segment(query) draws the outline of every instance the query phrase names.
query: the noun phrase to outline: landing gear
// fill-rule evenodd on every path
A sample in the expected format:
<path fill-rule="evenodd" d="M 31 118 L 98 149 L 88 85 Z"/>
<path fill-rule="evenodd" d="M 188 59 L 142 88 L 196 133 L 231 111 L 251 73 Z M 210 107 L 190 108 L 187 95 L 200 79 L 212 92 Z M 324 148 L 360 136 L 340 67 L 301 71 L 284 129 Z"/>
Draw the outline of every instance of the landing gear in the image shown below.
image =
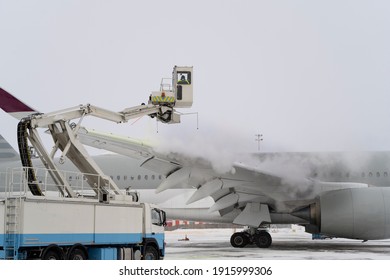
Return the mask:
<path fill-rule="evenodd" d="M 272 238 L 270 234 L 266 231 L 262 230 L 263 231 L 260 231 L 256 234 L 253 236 L 254 242 L 259 248 L 267 248 L 271 246 L 272 242 Z"/>
<path fill-rule="evenodd" d="M 238 248 L 242 248 L 246 246 L 249 242 L 250 238 L 250 236 L 248 233 L 244 232 L 237 232 L 232 235 L 230 239 L 230 242 L 232 246 Z"/>
<path fill-rule="evenodd" d="M 265 230 L 261 229 L 250 228 L 246 230 L 241 232 L 237 232 L 232 235 L 230 239 L 230 242 L 232 246 L 238 248 L 242 248 L 249 244 L 253 244 L 254 243 L 260 248 L 267 248 L 271 246 L 272 242 L 272 238 L 270 234 Z"/>

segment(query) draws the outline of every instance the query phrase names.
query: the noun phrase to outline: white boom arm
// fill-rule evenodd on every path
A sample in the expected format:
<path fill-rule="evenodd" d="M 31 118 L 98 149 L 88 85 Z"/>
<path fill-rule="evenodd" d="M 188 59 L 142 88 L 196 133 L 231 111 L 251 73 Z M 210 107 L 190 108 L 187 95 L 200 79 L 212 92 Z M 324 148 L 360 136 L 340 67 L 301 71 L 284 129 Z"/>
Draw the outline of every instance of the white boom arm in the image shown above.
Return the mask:
<path fill-rule="evenodd" d="M 120 112 L 116 112 L 105 109 L 88 104 L 74 107 L 46 114 L 42 114 L 34 115 L 31 119 L 31 127 L 45 127 L 61 120 L 68 121 L 89 115 L 118 123 L 124 123 L 131 119 L 148 115 L 152 117 L 157 117 L 161 122 L 170 123 L 178 122 L 179 114 L 175 113 L 172 107 L 151 104 L 143 105 L 127 108 Z M 172 114 L 176 117 L 171 118 Z"/>
<path fill-rule="evenodd" d="M 55 153 L 59 149 L 63 152 L 60 160 L 64 160 L 65 156 L 69 158 L 82 173 L 91 174 L 85 176 L 89 184 L 98 196 L 104 200 L 108 199 L 110 190 L 119 195 L 121 191 L 110 177 L 106 176 L 90 156 L 78 139 L 77 134 L 84 117 L 88 115 L 118 123 L 124 123 L 131 119 L 141 117 L 147 115 L 153 118 L 155 117 L 160 121 L 166 123 L 180 123 L 180 114 L 175 112 L 174 107 L 191 107 L 193 97 L 192 88 L 193 82 L 192 67 L 182 67 L 174 66 L 172 91 L 162 91 L 149 97 L 149 103 L 125 109 L 119 112 L 115 112 L 88 104 L 70 108 L 45 114 L 35 114 L 21 120 L 18 126 L 18 141 L 22 164 L 27 169 L 28 184 L 31 192 L 35 195 L 43 195 L 38 183 L 32 164 L 31 157 L 27 140 L 33 145 L 46 168 L 52 171 L 50 173 L 62 194 L 74 197 L 75 195 L 66 179 L 58 169 L 53 160 Z M 50 154 L 45 150 L 38 133 L 37 128 L 45 128 L 49 129 L 55 144 L 54 148 Z M 78 124 L 75 125 L 69 121 L 79 119 Z M 182 77 L 182 81 L 179 81 L 178 77 Z"/>
<path fill-rule="evenodd" d="M 157 118 L 166 123 L 172 123 L 177 122 L 178 118 L 171 118 L 176 114 L 173 108 L 168 106 L 148 104 L 127 108 L 120 112 L 114 112 L 88 104 L 49 113 L 33 115 L 21 121 L 18 127 L 19 133 L 19 147 L 21 152 L 22 162 L 25 167 L 32 167 L 30 156 L 29 152 L 24 151 L 29 147 L 25 142 L 28 138 L 36 150 L 45 166 L 50 169 L 53 180 L 62 188 L 60 190 L 64 196 L 64 187 L 68 196 L 73 197 L 75 196 L 68 183 L 56 166 L 53 159 L 55 153 L 59 148 L 62 152 L 61 161 L 66 156 L 74 163 L 82 173 L 91 174 L 91 176 L 85 175 L 90 186 L 92 186 L 96 194 L 104 199 L 108 199 L 107 195 L 111 190 L 116 194 L 120 194 L 121 192 L 112 179 L 104 174 L 88 153 L 77 137 L 77 133 L 83 118 L 88 115 L 118 123 L 124 123 L 131 119 L 147 115 Z M 48 127 L 55 144 L 53 150 L 50 154 L 46 152 L 38 134 L 37 128 L 44 128 Z M 43 195 L 36 181 L 35 174 L 29 174 L 29 183 L 30 189 L 34 195 Z M 69 124 L 70 120 L 79 119 L 78 125 L 73 125 Z M 33 172 L 33 169 L 29 169 L 29 172 Z"/>

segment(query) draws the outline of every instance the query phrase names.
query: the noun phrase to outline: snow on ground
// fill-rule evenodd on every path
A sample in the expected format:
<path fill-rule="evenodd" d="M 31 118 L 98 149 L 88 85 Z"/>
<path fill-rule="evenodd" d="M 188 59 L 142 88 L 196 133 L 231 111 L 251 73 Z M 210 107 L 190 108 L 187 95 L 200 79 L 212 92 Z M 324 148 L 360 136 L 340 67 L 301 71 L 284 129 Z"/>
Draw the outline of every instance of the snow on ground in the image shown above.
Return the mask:
<path fill-rule="evenodd" d="M 254 259 L 277 260 L 336 260 L 340 259 L 347 260 L 390 260 L 390 240 L 369 241 L 364 243 L 358 240 L 340 239 L 312 240 L 311 234 L 305 233 L 303 228 L 298 227 L 291 229 L 274 229 L 270 231 L 273 239 L 273 243 L 271 247 L 266 249 L 259 248 L 254 245 L 250 245 L 244 248 L 233 248 L 230 244 L 230 236 L 236 231 L 232 229 L 180 229 L 172 231 L 166 231 L 166 260 L 177 260 L 214 259 Z M 190 241 L 181 241 L 179 241 L 187 236 Z"/>

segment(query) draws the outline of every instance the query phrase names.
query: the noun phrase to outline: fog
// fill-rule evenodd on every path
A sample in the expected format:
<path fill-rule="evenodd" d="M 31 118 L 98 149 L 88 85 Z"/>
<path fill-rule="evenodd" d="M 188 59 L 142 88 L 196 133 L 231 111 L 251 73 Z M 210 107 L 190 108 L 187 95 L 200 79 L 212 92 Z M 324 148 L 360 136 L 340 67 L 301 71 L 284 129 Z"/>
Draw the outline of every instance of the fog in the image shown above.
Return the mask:
<path fill-rule="evenodd" d="M 194 65 L 194 107 L 181 113 L 198 112 L 199 124 L 195 115 L 182 116 L 182 125 L 162 125 L 145 117 L 135 122 L 119 125 L 88 118 L 82 123 L 91 128 L 156 141 L 165 141 L 171 146 L 188 148 L 198 155 L 206 154 L 212 157 L 222 157 L 224 162 L 230 162 L 230 152 L 258 152 L 254 134 L 264 134 L 260 147 L 261 152 L 312 151 L 337 151 L 390 150 L 390 121 L 388 114 L 390 83 L 388 76 L 390 72 L 390 17 L 390 5 L 388 1 L 253 1 L 200 1 L 186 2 L 174 0 L 160 1 L 75 1 L 23 0 L 19 1 L 0 1 L 0 32 L 2 39 L 0 46 L 0 86 L 43 113 L 82 104 L 89 103 L 116 111 L 145 102 L 151 91 L 158 90 L 161 77 L 170 77 L 173 65 Z M 16 121 L 0 111 L 2 135 L 16 148 Z"/>

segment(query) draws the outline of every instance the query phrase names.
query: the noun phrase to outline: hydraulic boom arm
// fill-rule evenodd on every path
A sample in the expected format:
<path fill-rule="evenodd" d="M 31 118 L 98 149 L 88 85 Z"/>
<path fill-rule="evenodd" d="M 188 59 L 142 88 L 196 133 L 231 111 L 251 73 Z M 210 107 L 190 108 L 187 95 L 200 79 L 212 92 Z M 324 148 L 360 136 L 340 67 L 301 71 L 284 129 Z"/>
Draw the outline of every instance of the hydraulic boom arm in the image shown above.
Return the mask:
<path fill-rule="evenodd" d="M 120 195 L 121 191 L 110 177 L 106 176 L 92 158 L 78 139 L 77 134 L 84 117 L 91 116 L 103 119 L 117 123 L 124 123 L 132 119 L 147 115 L 164 123 L 180 123 L 180 114 L 176 113 L 173 107 L 191 107 L 192 103 L 192 67 L 179 67 L 175 66 L 173 73 L 173 85 L 169 91 L 163 89 L 150 95 L 148 104 L 143 104 L 138 106 L 127 108 L 119 112 L 115 112 L 88 104 L 70 108 L 45 114 L 34 114 L 21 120 L 18 126 L 18 141 L 22 165 L 26 167 L 28 184 L 29 188 L 33 195 L 44 195 L 42 191 L 39 187 L 38 181 L 32 167 L 31 155 L 27 141 L 27 138 L 35 149 L 46 168 L 50 170 L 50 174 L 63 196 L 75 197 L 76 195 L 70 187 L 70 185 L 55 164 L 53 158 L 59 148 L 62 152 L 60 161 L 63 161 L 65 156 L 69 158 L 80 171 L 87 174 L 85 176 L 88 183 L 93 189 L 97 196 L 107 198 L 110 191 Z M 54 148 L 50 154 L 46 151 L 38 133 L 37 128 L 48 128 L 51 134 L 55 144 Z M 184 84 L 179 84 L 178 77 L 188 77 L 189 81 Z M 80 119 L 77 124 L 70 122 L 76 119 Z"/>

